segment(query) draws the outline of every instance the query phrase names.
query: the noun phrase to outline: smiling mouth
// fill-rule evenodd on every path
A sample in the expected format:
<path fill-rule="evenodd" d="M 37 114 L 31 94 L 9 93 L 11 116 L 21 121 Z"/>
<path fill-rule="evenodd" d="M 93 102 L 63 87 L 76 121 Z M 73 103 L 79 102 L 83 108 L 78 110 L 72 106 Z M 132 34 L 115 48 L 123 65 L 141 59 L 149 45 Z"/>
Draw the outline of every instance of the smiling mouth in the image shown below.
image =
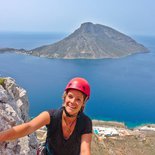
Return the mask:
<path fill-rule="evenodd" d="M 69 108 L 75 110 L 76 108 L 77 107 L 68 105 Z"/>

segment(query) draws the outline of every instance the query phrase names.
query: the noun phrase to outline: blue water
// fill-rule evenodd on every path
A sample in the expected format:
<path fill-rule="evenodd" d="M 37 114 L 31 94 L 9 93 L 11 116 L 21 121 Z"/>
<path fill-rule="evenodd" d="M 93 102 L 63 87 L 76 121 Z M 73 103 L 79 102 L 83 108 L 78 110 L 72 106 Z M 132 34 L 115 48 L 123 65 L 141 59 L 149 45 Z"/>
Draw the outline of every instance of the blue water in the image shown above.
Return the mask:
<path fill-rule="evenodd" d="M 12 47 L 13 48 L 23 48 L 29 50 L 27 49 L 32 49 L 43 45 L 52 43 L 64 38 L 66 34 L 60 33 L 49 33 L 45 32 L 45 33 L 25 32 L 0 32 L 0 48 Z"/>
<path fill-rule="evenodd" d="M 61 97 L 64 89 L 67 83 L 72 77 L 81 76 L 87 79 L 91 85 L 91 97 L 86 107 L 85 111 L 92 119 L 111 120 L 120 121 L 131 127 L 141 124 L 148 123 L 155 123 L 155 37 L 137 36 L 133 36 L 136 40 L 146 46 L 150 51 L 150 53 L 140 54 L 133 55 L 125 58 L 100 60 L 72 60 L 50 59 L 31 56 L 21 55 L 8 53 L 0 54 L 0 76 L 10 76 L 16 79 L 16 81 L 19 85 L 27 90 L 30 103 L 30 115 L 35 116 L 44 110 L 61 107 L 62 102 Z M 43 44 L 44 40 L 41 40 L 40 38 L 33 39 L 29 36 L 21 40 L 21 42 L 25 42 L 24 48 L 33 48 L 35 43 Z M 0 40 L 7 45 L 7 42 L 0 35 Z M 21 48 L 20 42 L 18 43 L 14 40 L 17 44 L 13 46 Z M 54 40 L 64 37 L 60 35 Z M 34 41 L 33 45 L 26 45 Z M 52 37 L 48 40 L 47 43 L 49 43 Z"/>

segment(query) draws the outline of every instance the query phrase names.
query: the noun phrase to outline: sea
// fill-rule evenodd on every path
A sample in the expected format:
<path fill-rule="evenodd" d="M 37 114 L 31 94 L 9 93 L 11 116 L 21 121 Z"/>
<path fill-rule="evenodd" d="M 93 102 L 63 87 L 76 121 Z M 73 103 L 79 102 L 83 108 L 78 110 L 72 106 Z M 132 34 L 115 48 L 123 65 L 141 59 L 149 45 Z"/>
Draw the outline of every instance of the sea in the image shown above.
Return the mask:
<path fill-rule="evenodd" d="M 0 54 L 0 76 L 5 77 L 11 77 L 15 79 L 17 84 L 25 89 L 26 89 L 30 104 L 29 113 L 31 117 L 37 116 L 40 112 L 54 108 L 60 108 L 62 105 L 62 95 L 65 87 L 69 80 L 74 77 L 83 77 L 87 79 L 91 86 L 91 96 L 86 105 L 85 112 L 91 119 L 122 122 L 130 128 L 145 124 L 155 123 L 155 36 L 140 36 L 132 35 L 131 37 L 148 48 L 150 52 L 148 53 L 135 54 L 130 56 L 114 59 L 87 60 L 79 59 L 74 60 L 54 59 L 45 58 L 6 52 L 7 53 Z M 55 33 L 9 32 L 0 32 L 0 48 L 10 47 L 15 48 L 19 48 L 32 49 L 43 45 L 47 45 L 58 41 L 67 36 L 67 34 L 59 33 Z"/>

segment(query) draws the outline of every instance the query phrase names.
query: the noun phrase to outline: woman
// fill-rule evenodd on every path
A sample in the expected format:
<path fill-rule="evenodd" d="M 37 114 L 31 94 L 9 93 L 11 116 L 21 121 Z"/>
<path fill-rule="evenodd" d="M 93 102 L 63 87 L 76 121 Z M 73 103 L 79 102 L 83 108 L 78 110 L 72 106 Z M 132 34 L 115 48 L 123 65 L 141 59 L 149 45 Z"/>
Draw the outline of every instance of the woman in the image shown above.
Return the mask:
<path fill-rule="evenodd" d="M 38 154 L 61 155 L 90 155 L 90 148 L 92 136 L 92 123 L 89 117 L 84 114 L 83 111 L 86 103 L 90 96 L 90 87 L 88 82 L 84 78 L 76 77 L 71 80 L 67 85 L 64 92 L 63 99 L 63 107 L 57 110 L 44 111 L 39 115 L 29 122 L 16 126 L 6 131 L 0 132 L 0 142 L 8 140 L 12 140 L 18 138 L 28 135 L 45 125 L 46 125 L 47 129 L 47 136 L 44 151 L 38 153 Z"/>

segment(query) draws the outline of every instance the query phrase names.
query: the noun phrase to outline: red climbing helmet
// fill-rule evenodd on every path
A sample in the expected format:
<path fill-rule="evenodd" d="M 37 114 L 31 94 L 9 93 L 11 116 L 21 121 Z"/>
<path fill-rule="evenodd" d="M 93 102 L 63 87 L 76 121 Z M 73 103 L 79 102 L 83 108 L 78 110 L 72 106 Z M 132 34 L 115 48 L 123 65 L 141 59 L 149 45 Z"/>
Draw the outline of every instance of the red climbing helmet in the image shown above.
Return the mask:
<path fill-rule="evenodd" d="M 83 78 L 77 77 L 72 79 L 71 79 L 67 85 L 65 89 L 66 90 L 70 89 L 74 89 L 78 90 L 82 92 L 86 95 L 87 95 L 88 99 L 90 96 L 90 86 L 87 80 Z"/>

